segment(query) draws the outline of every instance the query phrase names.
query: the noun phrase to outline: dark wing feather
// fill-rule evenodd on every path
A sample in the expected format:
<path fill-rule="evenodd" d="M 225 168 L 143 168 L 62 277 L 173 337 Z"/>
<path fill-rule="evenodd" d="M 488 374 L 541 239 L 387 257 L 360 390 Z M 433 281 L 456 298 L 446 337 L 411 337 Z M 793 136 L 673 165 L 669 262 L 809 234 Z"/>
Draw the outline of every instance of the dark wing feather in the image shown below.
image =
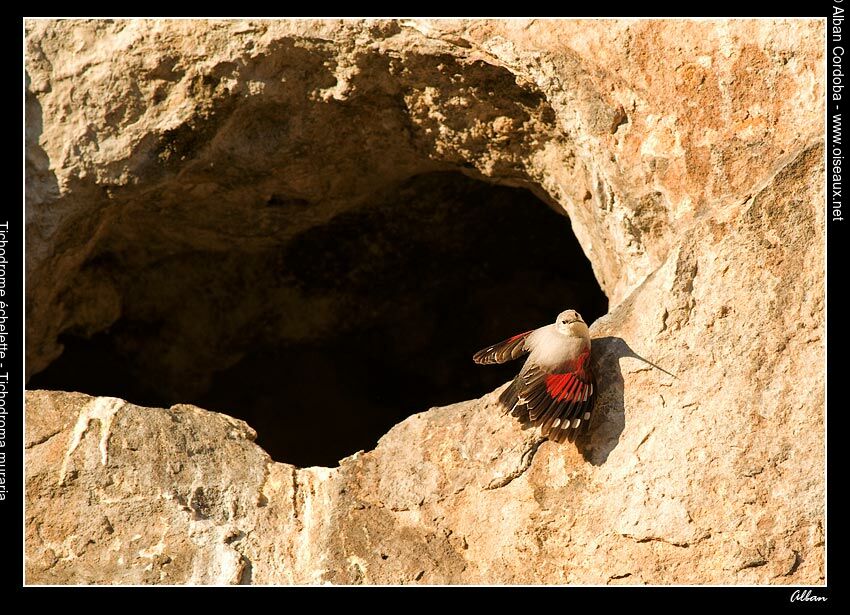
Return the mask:
<path fill-rule="evenodd" d="M 473 355 L 473 362 L 480 364 L 488 364 L 503 363 L 518 358 L 530 351 L 526 346 L 526 341 L 532 330 L 514 336 L 508 339 L 479 351 Z"/>
<path fill-rule="evenodd" d="M 520 412 L 530 423 L 541 428 L 541 434 L 557 442 L 574 441 L 579 433 L 586 431 L 590 421 L 596 397 L 595 381 L 590 362 L 590 348 L 576 359 L 551 370 L 545 370 L 535 366 L 520 375 L 511 386 L 515 406 L 526 406 Z"/>

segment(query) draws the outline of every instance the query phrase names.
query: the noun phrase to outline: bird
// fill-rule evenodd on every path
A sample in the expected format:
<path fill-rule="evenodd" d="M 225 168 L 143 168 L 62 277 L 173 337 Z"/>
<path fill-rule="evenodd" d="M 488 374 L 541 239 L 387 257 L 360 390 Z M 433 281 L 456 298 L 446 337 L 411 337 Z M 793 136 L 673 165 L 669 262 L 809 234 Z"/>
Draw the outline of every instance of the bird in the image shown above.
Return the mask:
<path fill-rule="evenodd" d="M 500 395 L 499 400 L 509 413 L 526 423 L 539 427 L 542 435 L 556 442 L 574 442 L 578 434 L 587 432 L 596 399 L 596 384 L 591 363 L 591 345 L 588 326 L 577 311 L 569 309 L 560 313 L 554 323 L 519 334 L 483 349 L 473 355 L 473 362 L 484 365 L 505 363 L 529 353 L 528 359 L 512 382 Z"/>

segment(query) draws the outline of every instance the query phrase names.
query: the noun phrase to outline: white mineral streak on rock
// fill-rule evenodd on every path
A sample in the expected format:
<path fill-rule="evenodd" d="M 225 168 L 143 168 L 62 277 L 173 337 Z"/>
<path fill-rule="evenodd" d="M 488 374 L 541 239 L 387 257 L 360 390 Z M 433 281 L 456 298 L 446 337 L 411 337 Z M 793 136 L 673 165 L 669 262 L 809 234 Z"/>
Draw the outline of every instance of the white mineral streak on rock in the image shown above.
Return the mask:
<path fill-rule="evenodd" d="M 72 455 L 79 445 L 92 420 L 98 420 L 100 428 L 99 448 L 101 456 L 101 465 L 106 466 L 108 459 L 108 442 L 114 415 L 126 405 L 125 401 L 117 398 L 107 397 L 93 398 L 90 405 L 81 411 L 75 426 L 72 432 L 70 442 L 59 472 L 59 485 L 64 484 L 68 464 Z"/>

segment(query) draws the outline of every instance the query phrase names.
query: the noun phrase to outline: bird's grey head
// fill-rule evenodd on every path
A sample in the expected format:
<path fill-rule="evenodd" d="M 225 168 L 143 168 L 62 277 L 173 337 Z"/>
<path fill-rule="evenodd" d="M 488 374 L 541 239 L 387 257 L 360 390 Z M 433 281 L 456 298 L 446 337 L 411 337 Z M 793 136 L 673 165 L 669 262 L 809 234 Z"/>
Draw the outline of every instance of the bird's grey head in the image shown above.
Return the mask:
<path fill-rule="evenodd" d="M 588 328 L 581 316 L 577 311 L 571 309 L 561 312 L 558 316 L 555 323 L 557 331 L 564 334 L 583 337 L 588 335 Z"/>

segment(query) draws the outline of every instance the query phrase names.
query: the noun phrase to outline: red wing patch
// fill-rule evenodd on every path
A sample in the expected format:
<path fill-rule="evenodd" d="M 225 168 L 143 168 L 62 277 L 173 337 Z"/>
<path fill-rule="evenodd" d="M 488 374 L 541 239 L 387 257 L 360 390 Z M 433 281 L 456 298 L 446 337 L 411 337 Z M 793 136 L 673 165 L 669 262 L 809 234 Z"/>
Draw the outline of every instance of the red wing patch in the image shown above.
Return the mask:
<path fill-rule="evenodd" d="M 503 363 L 518 358 L 529 351 L 525 344 L 526 339 L 533 330 L 531 330 L 511 337 L 499 343 L 481 350 L 473 355 L 473 362 L 481 364 L 486 364 Z"/>
<path fill-rule="evenodd" d="M 586 390 L 590 382 L 585 366 L 591 354 L 587 351 L 581 355 L 572 365 L 563 366 L 567 373 L 553 373 L 545 377 L 545 383 L 548 394 L 553 399 L 558 401 L 567 400 L 572 402 L 577 401 L 584 401 Z"/>
<path fill-rule="evenodd" d="M 569 399 L 572 391 L 576 388 L 577 380 L 573 374 L 556 374 L 545 377 L 546 390 L 553 399 L 558 400 Z"/>
<path fill-rule="evenodd" d="M 590 364 L 590 349 L 573 361 L 550 372 L 544 372 L 539 368 L 533 368 L 519 377 L 516 405 L 526 407 L 528 420 L 536 426 L 540 426 L 542 434 L 558 442 L 568 439 L 572 442 L 580 432 L 584 432 L 589 424 L 595 401 L 595 383 Z"/>

